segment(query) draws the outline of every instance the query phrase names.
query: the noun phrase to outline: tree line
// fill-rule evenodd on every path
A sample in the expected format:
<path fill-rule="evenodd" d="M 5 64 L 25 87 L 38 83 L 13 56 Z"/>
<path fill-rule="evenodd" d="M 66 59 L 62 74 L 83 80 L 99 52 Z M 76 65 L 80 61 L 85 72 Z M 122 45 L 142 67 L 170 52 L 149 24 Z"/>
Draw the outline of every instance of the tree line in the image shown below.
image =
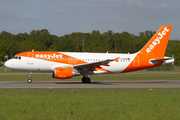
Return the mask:
<path fill-rule="evenodd" d="M 9 58 L 12 58 L 15 54 L 26 51 L 30 51 L 34 49 L 36 51 L 51 51 L 72 52 L 97 52 L 104 53 L 108 51 L 110 53 L 134 53 L 140 50 L 149 40 L 156 32 L 157 31 L 149 31 L 141 32 L 137 35 L 131 34 L 127 32 L 115 33 L 114 32 L 110 30 L 101 34 L 99 30 L 94 30 L 90 33 L 86 33 L 76 32 L 69 34 L 64 35 L 59 37 L 55 35 L 51 35 L 47 29 L 43 29 L 41 30 L 33 30 L 29 33 L 31 34 L 25 33 L 20 33 L 16 35 L 10 33 L 3 30 L 0 34 L 0 61 L 4 61 L 4 56 L 9 56 Z M 169 40 L 168 46 L 166 52 L 166 56 L 170 56 L 174 55 L 176 59 L 176 65 L 180 67 L 180 41 L 178 40 Z"/>

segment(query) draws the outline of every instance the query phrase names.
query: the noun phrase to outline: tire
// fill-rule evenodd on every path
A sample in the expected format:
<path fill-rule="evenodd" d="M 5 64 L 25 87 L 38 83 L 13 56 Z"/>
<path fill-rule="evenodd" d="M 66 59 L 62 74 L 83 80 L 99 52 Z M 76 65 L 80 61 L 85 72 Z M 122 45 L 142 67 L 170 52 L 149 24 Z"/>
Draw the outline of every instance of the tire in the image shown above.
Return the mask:
<path fill-rule="evenodd" d="M 82 80 L 83 83 L 90 83 L 91 81 L 91 79 L 89 78 L 83 77 Z"/>
<path fill-rule="evenodd" d="M 27 82 L 30 83 L 33 81 L 30 79 L 28 79 Z"/>
<path fill-rule="evenodd" d="M 91 82 L 90 78 L 86 78 L 86 83 L 90 83 Z"/>

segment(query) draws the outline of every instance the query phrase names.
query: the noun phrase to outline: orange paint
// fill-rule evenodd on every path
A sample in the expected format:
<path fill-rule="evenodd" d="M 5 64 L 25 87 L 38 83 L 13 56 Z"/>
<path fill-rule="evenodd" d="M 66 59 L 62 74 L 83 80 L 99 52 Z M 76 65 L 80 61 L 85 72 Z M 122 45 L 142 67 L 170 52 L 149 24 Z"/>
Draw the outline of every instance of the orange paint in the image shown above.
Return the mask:
<path fill-rule="evenodd" d="M 120 57 L 118 57 L 113 60 L 117 62 L 118 62 L 119 58 Z"/>
<path fill-rule="evenodd" d="M 153 67 L 161 66 L 163 63 L 164 56 L 168 42 L 172 26 L 170 25 L 163 25 L 159 30 L 149 41 L 137 54 L 131 62 L 132 63 L 128 63 L 129 65 L 126 64 L 127 67 L 122 69 L 124 69 L 121 73 L 133 71 L 150 68 Z M 88 70 L 99 71 L 97 70 L 111 73 L 113 72 L 103 69 L 103 66 L 107 66 L 111 67 L 108 63 L 112 61 L 113 61 L 113 59 L 108 60 L 104 62 L 103 60 L 101 63 L 101 61 L 90 64 L 87 62 L 71 56 L 58 52 L 35 51 L 33 51 L 35 52 L 29 51 L 31 52 L 25 52 L 17 54 L 16 56 L 21 56 L 25 57 L 34 58 L 38 60 L 42 60 L 47 61 L 59 63 L 70 65 L 78 65 L 78 67 L 84 66 L 82 67 L 88 67 Z M 64 78 L 71 78 L 72 76 L 72 68 L 55 68 L 56 76 L 54 77 L 61 78 L 60 76 L 65 75 Z M 149 61 L 152 59 L 156 59 L 154 60 L 163 59 L 161 60 L 155 64 Z M 118 57 L 114 59 L 117 63 L 117 65 L 122 64 L 124 63 L 119 63 L 119 57 Z M 116 67 L 116 63 L 114 61 L 113 64 L 115 64 L 114 67 Z M 119 54 L 116 55 L 119 56 Z M 110 69 L 113 70 L 113 69 L 114 68 Z"/>
<path fill-rule="evenodd" d="M 102 68 L 94 68 L 97 70 L 98 72 L 98 70 L 107 72 L 112 73 L 114 72 L 112 72 Z"/>
<path fill-rule="evenodd" d="M 61 68 L 57 67 L 56 69 L 55 67 L 55 70 L 53 74 L 53 78 L 61 79 L 65 79 L 72 78 L 72 73 L 73 69 L 71 68 Z"/>
<path fill-rule="evenodd" d="M 74 65 L 82 64 L 87 63 L 87 62 L 80 60 L 71 56 L 69 56 L 65 54 L 63 54 L 59 52 L 53 52 L 37 51 L 33 51 L 35 52 L 28 51 L 30 52 L 26 52 L 20 53 L 14 56 L 20 56 L 33 58 L 40 59 L 47 61 L 55 62 L 60 63 Z"/>
<path fill-rule="evenodd" d="M 153 58 L 160 59 L 164 58 L 164 56 L 168 42 L 171 31 L 172 26 L 170 25 L 165 25 L 161 27 L 157 33 L 156 31 L 156 33 L 145 46 L 141 49 L 140 53 L 143 54 L 152 55 L 155 57 Z"/>
<path fill-rule="evenodd" d="M 156 64 L 151 64 L 149 61 L 149 59 L 153 59 L 155 57 L 153 56 L 149 56 L 145 54 L 138 53 L 134 60 L 129 64 L 127 68 L 122 71 L 122 73 L 134 71 L 145 69 L 153 67 L 157 67 L 162 65 L 163 62 L 162 61 Z M 139 57 L 138 62 L 136 58 L 138 57 L 138 59 Z"/>
<path fill-rule="evenodd" d="M 161 66 L 163 63 L 163 61 L 158 62 L 160 63 L 154 64 L 150 63 L 149 60 L 152 59 L 164 59 L 164 57 L 165 53 L 169 38 L 172 26 L 170 25 L 163 25 L 159 30 L 149 41 L 140 51 L 136 56 L 132 62 L 128 65 L 128 67 L 123 70 L 122 73 L 127 72 L 139 70 L 143 69 L 147 69 L 148 68 Z"/>

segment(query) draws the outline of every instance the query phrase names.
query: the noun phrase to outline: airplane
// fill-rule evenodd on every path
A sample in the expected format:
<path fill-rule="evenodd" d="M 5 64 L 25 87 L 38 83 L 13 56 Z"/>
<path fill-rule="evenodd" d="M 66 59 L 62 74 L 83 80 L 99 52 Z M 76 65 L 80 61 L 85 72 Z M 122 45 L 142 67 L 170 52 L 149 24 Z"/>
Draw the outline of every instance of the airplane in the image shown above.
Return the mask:
<path fill-rule="evenodd" d="M 87 75 L 104 74 L 116 74 L 123 73 L 145 69 L 149 68 L 156 67 L 166 64 L 172 63 L 174 62 L 174 58 L 164 56 L 172 27 L 172 25 L 163 25 L 156 33 L 146 44 L 141 50 L 135 53 L 131 54 L 127 54 L 103 53 L 96 53 L 66 52 L 62 52 L 40 51 L 34 51 L 34 50 L 17 54 L 11 59 L 5 62 L 5 67 L 15 70 L 22 71 L 26 71 L 30 72 L 29 79 L 26 81 L 31 84 L 32 80 L 32 72 L 51 72 L 53 77 L 59 79 L 68 79 L 73 77 L 83 75 L 82 82 L 85 83 L 90 83 L 91 79 Z"/>

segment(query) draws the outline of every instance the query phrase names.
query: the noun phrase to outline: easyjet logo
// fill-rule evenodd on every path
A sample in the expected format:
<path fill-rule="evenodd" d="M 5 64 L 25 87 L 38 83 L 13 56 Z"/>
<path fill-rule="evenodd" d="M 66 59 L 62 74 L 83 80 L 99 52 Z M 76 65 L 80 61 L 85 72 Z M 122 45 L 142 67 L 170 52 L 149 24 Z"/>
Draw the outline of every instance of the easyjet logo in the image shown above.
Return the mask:
<path fill-rule="evenodd" d="M 36 58 L 54 58 L 52 59 L 57 58 L 58 59 L 59 58 L 63 58 L 62 55 L 62 54 L 57 55 L 59 54 L 36 54 L 36 56 L 35 54 Z"/>
<path fill-rule="evenodd" d="M 151 49 L 152 51 L 154 47 L 158 44 L 160 44 L 160 40 L 163 39 L 163 38 L 169 30 L 169 29 L 166 28 L 168 27 L 164 27 L 164 30 L 161 32 L 159 32 L 157 37 L 149 46 L 146 50 L 147 53 L 151 52 Z"/>

